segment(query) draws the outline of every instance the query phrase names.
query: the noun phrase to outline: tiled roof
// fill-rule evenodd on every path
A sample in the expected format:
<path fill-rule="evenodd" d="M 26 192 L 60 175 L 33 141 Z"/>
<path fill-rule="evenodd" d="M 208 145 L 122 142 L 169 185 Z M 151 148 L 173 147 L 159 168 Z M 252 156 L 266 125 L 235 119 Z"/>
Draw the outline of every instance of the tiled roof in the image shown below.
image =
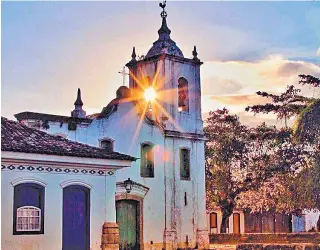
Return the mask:
<path fill-rule="evenodd" d="M 25 111 L 27 112 L 22 112 L 14 115 L 17 119 L 19 121 L 26 119 L 30 119 L 37 120 L 46 121 L 63 122 L 67 122 L 71 120 L 73 121 L 80 122 L 91 123 L 92 121 L 91 119 L 87 118 L 83 118 L 64 116 L 56 115 L 40 113 Z"/>
<path fill-rule="evenodd" d="M 136 161 L 134 157 L 116 152 L 110 152 L 103 149 L 76 142 L 71 141 L 58 136 L 50 135 L 45 132 L 30 128 L 20 123 L 6 119 L 7 118 L 1 117 L 1 150 L 6 151 L 30 153 L 52 155 L 70 156 L 79 157 L 93 158 L 106 159 L 123 160 Z"/>

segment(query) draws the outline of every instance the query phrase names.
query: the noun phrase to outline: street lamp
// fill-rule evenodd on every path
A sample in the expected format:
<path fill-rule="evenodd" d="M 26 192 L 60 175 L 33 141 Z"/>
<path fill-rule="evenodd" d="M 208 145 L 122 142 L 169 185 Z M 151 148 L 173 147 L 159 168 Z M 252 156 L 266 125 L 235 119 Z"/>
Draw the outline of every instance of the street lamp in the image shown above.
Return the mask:
<path fill-rule="evenodd" d="M 132 190 L 133 182 L 129 177 L 128 179 L 124 181 L 125 188 L 127 193 L 130 193 Z"/>

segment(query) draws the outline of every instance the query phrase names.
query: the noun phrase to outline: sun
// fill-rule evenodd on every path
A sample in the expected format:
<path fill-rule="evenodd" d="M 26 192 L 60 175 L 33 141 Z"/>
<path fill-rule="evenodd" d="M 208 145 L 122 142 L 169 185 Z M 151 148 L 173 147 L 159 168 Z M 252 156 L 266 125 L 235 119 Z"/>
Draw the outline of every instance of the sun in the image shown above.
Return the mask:
<path fill-rule="evenodd" d="M 155 90 L 151 87 L 150 87 L 146 89 L 144 93 L 144 97 L 146 100 L 146 101 L 150 102 L 149 101 L 151 102 L 155 100 L 156 98 L 156 94 Z"/>

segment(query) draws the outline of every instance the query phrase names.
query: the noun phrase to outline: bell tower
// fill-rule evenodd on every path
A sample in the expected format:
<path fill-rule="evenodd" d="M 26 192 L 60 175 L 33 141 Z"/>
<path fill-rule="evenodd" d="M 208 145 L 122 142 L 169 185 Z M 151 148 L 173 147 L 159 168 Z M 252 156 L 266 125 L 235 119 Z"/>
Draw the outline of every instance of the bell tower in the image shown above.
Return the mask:
<path fill-rule="evenodd" d="M 137 57 L 135 47 L 133 49 L 130 61 L 125 65 L 129 68 L 129 86 L 135 99 L 139 102 L 144 100 L 144 94 L 147 89 L 152 87 L 156 94 L 155 100 L 146 104 L 147 108 L 146 113 L 151 112 L 150 117 L 155 120 L 164 125 L 166 130 L 196 134 L 202 134 L 201 99 L 200 72 L 200 67 L 202 63 L 198 58 L 198 54 L 195 45 L 192 54 L 192 58 L 186 58 L 180 49 L 171 38 L 171 31 L 168 27 L 167 22 L 167 13 L 165 10 L 166 2 L 159 4 L 162 9 L 161 15 L 162 23 L 158 33 L 159 37 L 153 44 L 145 56 Z"/>

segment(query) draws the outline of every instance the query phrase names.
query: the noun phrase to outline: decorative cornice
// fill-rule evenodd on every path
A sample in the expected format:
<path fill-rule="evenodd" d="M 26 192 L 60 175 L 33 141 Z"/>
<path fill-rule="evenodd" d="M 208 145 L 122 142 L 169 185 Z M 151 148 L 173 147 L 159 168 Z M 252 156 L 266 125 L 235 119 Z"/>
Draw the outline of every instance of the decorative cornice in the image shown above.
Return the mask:
<path fill-rule="evenodd" d="M 82 180 L 65 180 L 67 181 L 62 181 L 64 182 L 60 183 L 61 188 L 64 188 L 71 185 L 78 185 L 86 187 L 90 189 L 94 188 L 93 187 L 91 184 Z"/>
<path fill-rule="evenodd" d="M 145 196 L 149 190 L 149 188 L 139 183 L 135 182 L 133 182 L 132 189 L 130 193 L 130 195 L 138 196 L 139 197 L 144 198 Z M 116 185 L 116 194 L 120 195 L 122 194 L 126 194 L 127 192 L 125 188 L 125 186 L 124 182 L 117 182 Z"/>
<path fill-rule="evenodd" d="M 114 175 L 114 171 L 102 169 L 82 168 L 57 167 L 52 166 L 26 165 L 10 164 L 6 164 L 2 163 L 1 167 L 1 171 L 27 172 L 31 172 L 51 174 L 65 174 L 82 175 L 99 176 L 103 176 Z"/>
<path fill-rule="evenodd" d="M 205 141 L 206 139 L 206 138 L 204 134 L 188 133 L 181 132 L 177 131 L 169 130 L 165 130 L 164 132 L 164 136 L 167 137 L 173 137 L 185 139 L 198 140 Z"/>
<path fill-rule="evenodd" d="M 48 184 L 44 181 L 40 179 L 32 177 L 20 177 L 16 179 L 15 179 L 11 182 L 12 186 L 14 186 L 24 183 L 33 183 L 38 184 L 44 187 L 48 186 L 46 185 Z"/>
<path fill-rule="evenodd" d="M 97 168 L 113 170 L 119 169 L 123 167 L 131 167 L 131 161 L 125 160 L 98 159 L 94 158 L 74 157 L 69 156 L 49 155 L 38 154 L 26 153 L 15 152 L 3 151 L 1 157 L 2 163 L 19 164 L 25 165 L 26 164 L 39 165 L 60 166 L 64 166 L 76 168 L 86 167 L 87 168 Z"/>

